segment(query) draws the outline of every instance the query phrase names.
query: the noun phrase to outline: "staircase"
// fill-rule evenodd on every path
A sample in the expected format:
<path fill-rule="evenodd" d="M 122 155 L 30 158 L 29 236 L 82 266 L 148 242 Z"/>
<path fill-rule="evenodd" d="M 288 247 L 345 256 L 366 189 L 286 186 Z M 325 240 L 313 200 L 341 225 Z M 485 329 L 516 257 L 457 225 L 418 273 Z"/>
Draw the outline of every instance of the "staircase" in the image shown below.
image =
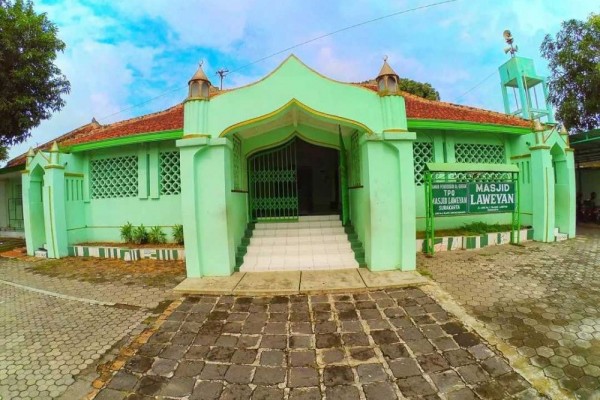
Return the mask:
<path fill-rule="evenodd" d="M 238 262 L 241 272 L 266 271 L 315 270 L 326 270 L 348 268 L 358 268 L 360 263 L 356 260 L 355 249 L 362 252 L 362 246 L 358 246 L 354 233 L 345 229 L 342 225 L 338 215 L 328 215 L 326 216 L 303 216 L 296 222 L 260 223 L 250 225 L 246 233 L 247 237 L 238 250 Z M 348 234 L 352 235 L 354 240 L 350 242 Z M 365 256 L 363 251 L 360 256 Z"/>

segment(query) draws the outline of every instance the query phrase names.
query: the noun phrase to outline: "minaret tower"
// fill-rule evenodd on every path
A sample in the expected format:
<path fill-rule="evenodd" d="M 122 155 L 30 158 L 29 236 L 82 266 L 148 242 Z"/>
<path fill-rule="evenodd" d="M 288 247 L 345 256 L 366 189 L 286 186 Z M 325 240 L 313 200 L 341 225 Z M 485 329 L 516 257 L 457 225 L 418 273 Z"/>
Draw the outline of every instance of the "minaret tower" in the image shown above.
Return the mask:
<path fill-rule="evenodd" d="M 518 46 L 512 44 L 514 40 L 510 31 L 506 29 L 503 34 L 506 42 L 509 45 L 504 49 L 505 53 L 510 53 L 511 58 L 505 63 L 499 67 L 499 71 L 501 80 L 501 86 L 505 111 L 507 114 L 519 116 L 526 119 L 535 120 L 541 120 L 543 117 L 547 123 L 555 123 L 552 109 L 548 100 L 548 85 L 545 77 L 537 75 L 532 59 L 521 57 L 515 55 L 518 50 Z"/>

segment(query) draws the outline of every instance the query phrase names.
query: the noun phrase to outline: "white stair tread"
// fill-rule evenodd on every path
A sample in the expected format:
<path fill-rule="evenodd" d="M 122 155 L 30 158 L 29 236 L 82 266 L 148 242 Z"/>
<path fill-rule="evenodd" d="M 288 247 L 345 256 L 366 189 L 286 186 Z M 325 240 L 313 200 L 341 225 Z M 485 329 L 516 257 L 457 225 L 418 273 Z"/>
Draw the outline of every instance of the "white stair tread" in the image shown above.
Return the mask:
<path fill-rule="evenodd" d="M 256 224 L 240 271 L 277 271 L 355 268 L 359 267 L 347 236 L 338 215 L 326 215 L 324 216 L 301 216 L 297 222 L 261 222 Z"/>

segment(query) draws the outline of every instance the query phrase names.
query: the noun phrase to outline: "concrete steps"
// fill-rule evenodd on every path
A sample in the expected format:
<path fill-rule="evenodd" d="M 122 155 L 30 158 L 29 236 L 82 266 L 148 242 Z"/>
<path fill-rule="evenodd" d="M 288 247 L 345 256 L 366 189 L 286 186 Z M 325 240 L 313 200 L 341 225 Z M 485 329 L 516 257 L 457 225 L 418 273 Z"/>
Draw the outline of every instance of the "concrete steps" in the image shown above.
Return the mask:
<path fill-rule="evenodd" d="M 359 264 L 356 260 L 354 251 L 345 229 L 342 225 L 338 215 L 328 215 L 326 216 L 314 216 L 300 217 L 298 222 L 256 223 L 253 228 L 240 268 L 240 272 L 265 271 L 320 270 L 328 270 L 354 268 L 358 268 Z"/>

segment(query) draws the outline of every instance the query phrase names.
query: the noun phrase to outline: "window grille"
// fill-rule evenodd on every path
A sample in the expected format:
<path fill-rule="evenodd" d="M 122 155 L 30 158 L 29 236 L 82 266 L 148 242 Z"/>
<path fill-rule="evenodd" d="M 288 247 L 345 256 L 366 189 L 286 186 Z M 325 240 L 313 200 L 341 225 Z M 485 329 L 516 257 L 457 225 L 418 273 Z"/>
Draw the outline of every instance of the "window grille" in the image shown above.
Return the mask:
<path fill-rule="evenodd" d="M 234 190 L 242 190 L 242 173 L 241 160 L 242 156 L 241 141 L 235 134 L 232 139 L 233 143 L 233 169 L 234 181 L 233 179 L 234 186 Z"/>
<path fill-rule="evenodd" d="M 180 151 L 172 151 L 168 152 L 160 152 L 160 195 L 177 195 L 181 193 L 180 159 Z"/>
<path fill-rule="evenodd" d="M 457 163 L 477 163 L 500 164 L 506 163 L 505 150 L 504 145 L 480 144 L 461 144 L 457 143 L 455 146 L 455 159 Z M 484 173 L 474 179 L 478 181 L 503 180 L 510 178 L 510 174 L 502 173 Z M 457 174 L 457 179 L 461 180 L 465 179 L 464 174 Z"/>
<path fill-rule="evenodd" d="M 503 164 L 506 162 L 504 145 L 478 144 L 456 144 L 455 146 L 455 159 L 457 163 L 480 163 Z"/>
<path fill-rule="evenodd" d="M 136 197 L 138 194 L 138 158 L 136 154 L 130 156 L 116 157 L 103 159 L 91 160 L 90 165 L 90 175 L 91 197 L 94 199 Z"/>
<path fill-rule="evenodd" d="M 358 132 L 354 132 L 351 136 L 350 149 L 350 178 L 349 187 L 356 187 L 361 186 L 361 176 L 360 159 L 360 155 L 359 136 Z"/>
<path fill-rule="evenodd" d="M 426 163 L 434 161 L 433 142 L 414 142 L 413 145 L 414 174 L 415 184 L 418 186 L 422 186 L 424 182 L 425 170 Z"/>

